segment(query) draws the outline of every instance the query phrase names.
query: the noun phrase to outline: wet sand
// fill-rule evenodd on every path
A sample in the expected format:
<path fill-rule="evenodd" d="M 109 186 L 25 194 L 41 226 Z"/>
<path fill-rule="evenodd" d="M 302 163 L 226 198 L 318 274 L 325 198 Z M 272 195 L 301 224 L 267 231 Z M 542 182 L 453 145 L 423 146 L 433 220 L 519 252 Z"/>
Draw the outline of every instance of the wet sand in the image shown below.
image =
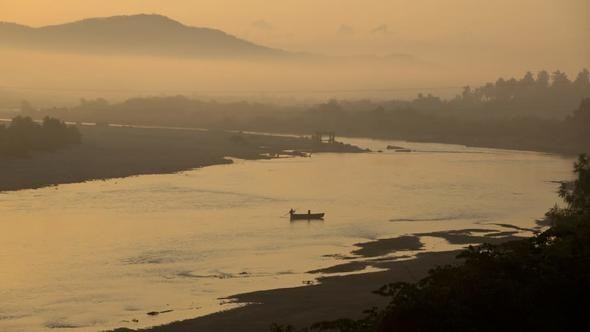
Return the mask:
<path fill-rule="evenodd" d="M 301 155 L 299 152 L 363 152 L 359 148 L 342 144 L 323 144 L 319 146 L 313 144 L 310 140 L 293 137 L 282 137 L 265 135 L 239 134 L 222 131 L 209 131 L 149 128 L 80 126 L 83 143 L 54 152 L 33 152 L 28 159 L 0 157 L 0 191 L 31 189 L 67 183 L 74 183 L 94 180 L 125 177 L 144 174 L 155 174 L 172 173 L 212 165 L 232 163 L 230 158 L 251 159 L 261 159 L 275 157 L 279 154 L 284 157 Z"/>
<path fill-rule="evenodd" d="M 512 236 L 497 237 L 497 230 L 467 229 L 425 234 L 409 235 L 391 239 L 386 239 L 357 244 L 361 248 L 351 253 L 363 256 L 363 260 L 346 263 L 338 266 L 310 272 L 315 273 L 328 273 L 361 271 L 369 266 L 385 270 L 378 272 L 325 277 L 319 279 L 320 283 L 310 286 L 262 291 L 236 295 L 228 298 L 234 301 L 249 304 L 240 308 L 221 312 L 198 318 L 138 331 L 161 332 L 212 331 L 233 331 L 237 332 L 268 331 L 271 324 L 275 323 L 302 328 L 317 322 L 342 318 L 362 318 L 364 310 L 376 307 L 383 307 L 388 303 L 388 299 L 372 293 L 385 284 L 400 281 L 414 282 L 426 276 L 429 270 L 438 265 L 454 264 L 461 263 L 456 257 L 461 251 L 431 252 L 418 253 L 415 259 L 403 260 L 392 258 L 374 259 L 377 254 L 409 251 L 422 248 L 418 245 L 420 235 L 444 238 L 452 244 L 479 243 L 499 243 L 520 238 Z M 136 331 L 123 328 L 115 331 L 120 332 Z"/>

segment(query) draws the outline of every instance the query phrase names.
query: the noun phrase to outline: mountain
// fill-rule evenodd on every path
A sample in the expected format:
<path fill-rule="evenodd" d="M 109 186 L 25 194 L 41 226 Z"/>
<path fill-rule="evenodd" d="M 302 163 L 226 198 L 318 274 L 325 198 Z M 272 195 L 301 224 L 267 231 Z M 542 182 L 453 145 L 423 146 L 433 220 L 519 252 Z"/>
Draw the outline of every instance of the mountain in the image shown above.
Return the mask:
<path fill-rule="evenodd" d="M 54 51 L 102 54 L 123 54 L 192 57 L 205 58 L 280 57 L 289 56 L 288 52 L 257 45 L 215 29 L 188 26 L 164 16 L 152 14 L 140 14 L 141 15 L 105 17 L 107 18 L 92 18 L 70 23 L 34 28 L 12 23 L 0 23 L 0 47 L 50 50 Z"/>

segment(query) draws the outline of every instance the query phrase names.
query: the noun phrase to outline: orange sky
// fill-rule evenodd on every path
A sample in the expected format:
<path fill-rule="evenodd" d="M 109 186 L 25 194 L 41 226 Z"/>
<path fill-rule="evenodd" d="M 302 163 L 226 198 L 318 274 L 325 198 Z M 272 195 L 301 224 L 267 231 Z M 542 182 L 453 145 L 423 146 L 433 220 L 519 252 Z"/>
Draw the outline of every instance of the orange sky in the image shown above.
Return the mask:
<path fill-rule="evenodd" d="M 501 77 L 521 77 L 526 71 L 563 70 L 573 78 L 582 67 L 590 68 L 590 0 L 277 0 L 0 0 L 0 20 L 35 26 L 63 23 L 90 17 L 145 13 L 156 13 L 168 16 L 187 25 L 213 27 L 266 46 L 288 50 L 332 55 L 409 54 L 418 60 L 411 64 L 399 63 L 383 67 L 367 60 L 342 68 L 320 68 L 305 66 L 289 68 L 276 68 L 271 65 L 181 63 L 173 59 L 159 59 L 153 64 L 151 59 L 111 59 L 49 55 L 0 53 L 0 85 L 15 86 L 101 89 L 105 87 L 123 89 L 131 86 L 151 91 L 182 91 L 188 89 L 231 90 L 324 89 L 368 89 L 478 85 Z M 195 75 L 185 75 L 189 66 Z M 89 68 L 101 69 L 91 73 Z"/>
<path fill-rule="evenodd" d="M 277 1 L 257 0 L 0 0 L 0 20 L 36 26 L 66 22 L 88 17 L 141 13 L 161 13 L 189 25 L 214 27 L 263 44 L 290 50 L 336 54 L 387 53 L 410 53 L 429 58 L 452 57 L 467 54 L 493 58 L 500 56 L 515 60 L 535 54 L 548 61 L 563 62 L 579 62 L 590 57 L 590 19 L 590 0 L 418 0 L 283 0 Z"/>

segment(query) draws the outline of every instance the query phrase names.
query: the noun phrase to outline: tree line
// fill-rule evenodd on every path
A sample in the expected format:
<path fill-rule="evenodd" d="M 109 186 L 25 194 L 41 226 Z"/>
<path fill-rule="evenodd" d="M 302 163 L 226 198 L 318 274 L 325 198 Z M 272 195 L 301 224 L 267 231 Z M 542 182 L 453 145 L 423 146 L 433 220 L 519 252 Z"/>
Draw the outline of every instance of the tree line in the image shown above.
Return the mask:
<path fill-rule="evenodd" d="M 580 131 L 590 130 L 588 122 L 580 121 L 586 115 L 588 106 L 580 101 L 590 97 L 590 73 L 584 69 L 571 81 L 564 72 L 556 71 L 552 74 L 542 70 L 536 76 L 529 72 L 520 79 L 502 79 L 474 88 L 466 87 L 462 93 L 448 100 L 433 96 L 420 94 L 413 100 L 372 101 L 368 100 L 334 100 L 314 105 L 301 105 L 285 106 L 248 102 L 217 102 L 213 100 L 198 100 L 181 96 L 134 98 L 113 105 L 104 99 L 82 100 L 79 105 L 68 108 L 53 108 L 38 110 L 28 104 L 23 105 L 22 114 L 36 117 L 55 116 L 72 121 L 193 127 L 307 134 L 317 131 L 334 131 L 339 135 L 422 141 L 430 141 L 480 146 L 574 153 L 589 152 L 586 144 L 576 138 Z"/>
<path fill-rule="evenodd" d="M 428 110 L 477 112 L 488 115 L 517 116 L 533 115 L 545 118 L 562 118 L 568 115 L 570 111 L 576 107 L 579 101 L 590 96 L 590 72 L 586 69 L 582 69 L 574 80 L 570 80 L 566 73 L 557 70 L 552 73 L 542 70 L 535 75 L 531 72 L 526 72 L 522 78 L 499 78 L 494 82 L 490 82 L 478 87 L 465 86 L 461 94 L 450 100 L 446 101 L 431 95 L 420 94 L 412 103 L 412 107 L 419 109 Z"/>
<path fill-rule="evenodd" d="M 590 151 L 590 98 L 577 101 L 577 108 L 570 110 L 570 115 L 562 119 L 553 119 L 531 116 L 478 116 L 422 111 L 411 108 L 391 108 L 379 107 L 366 111 L 348 111 L 346 107 L 335 101 L 320 105 L 304 114 L 299 115 L 282 122 L 274 118 L 262 118 L 258 122 L 268 124 L 250 130 L 262 130 L 267 127 L 287 127 L 286 131 L 297 132 L 297 128 L 309 128 L 309 130 L 330 130 L 344 136 L 361 136 L 377 138 L 448 143 L 476 146 L 521 149 L 576 154 Z"/>
<path fill-rule="evenodd" d="M 69 126 L 62 121 L 55 118 L 45 117 L 41 123 L 34 122 L 31 117 L 17 116 L 7 125 L 0 125 L 0 156 L 11 157 L 25 157 L 29 155 L 31 151 L 54 151 L 72 144 L 77 144 L 81 142 L 81 135 L 77 127 L 73 126 Z"/>

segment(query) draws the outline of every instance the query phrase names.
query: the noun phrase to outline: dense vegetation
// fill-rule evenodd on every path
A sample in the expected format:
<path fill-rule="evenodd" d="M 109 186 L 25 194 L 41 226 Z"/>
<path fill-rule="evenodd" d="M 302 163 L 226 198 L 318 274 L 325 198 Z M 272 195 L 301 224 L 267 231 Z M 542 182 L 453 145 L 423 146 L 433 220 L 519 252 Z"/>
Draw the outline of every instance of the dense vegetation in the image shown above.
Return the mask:
<path fill-rule="evenodd" d="M 463 93 L 448 101 L 431 95 L 419 94 L 416 99 L 408 101 L 393 100 L 380 102 L 364 100 L 356 101 L 333 101 L 311 106 L 279 106 L 267 104 L 240 102 L 223 103 L 190 99 L 182 96 L 170 97 L 136 98 L 112 105 L 103 99 L 83 101 L 76 107 L 37 110 L 26 104 L 22 107 L 24 114 L 38 118 L 44 116 L 55 116 L 72 121 L 213 128 L 308 134 L 316 130 L 336 131 L 338 135 L 452 143 L 468 145 L 574 153 L 590 152 L 587 142 L 576 138 L 590 130 L 590 122 L 585 120 L 590 112 L 588 102 L 579 105 L 584 98 L 590 98 L 590 73 L 583 69 L 572 82 L 563 72 L 557 71 L 552 74 L 542 71 L 535 76 L 529 72 L 520 79 L 501 79 L 476 88 L 465 87 Z"/>
<path fill-rule="evenodd" d="M 332 322 L 319 323 L 305 331 L 327 330 L 348 332 L 393 331 L 554 331 L 576 330 L 586 323 L 586 303 L 590 295 L 590 159 L 583 154 L 575 165 L 576 181 L 562 184 L 559 194 L 568 205 L 564 208 L 555 207 L 546 214 L 552 226 L 547 230 L 531 238 L 514 241 L 499 245 L 484 245 L 470 248 L 459 255 L 463 264 L 443 266 L 431 270 L 428 276 L 416 283 L 399 282 L 384 286 L 376 292 L 392 299 L 385 309 L 371 309 L 365 318 L 357 321 L 344 319 Z M 273 326 L 272 331 L 296 331 L 290 327 Z"/>
<path fill-rule="evenodd" d="M 444 101 L 436 97 L 420 95 L 414 102 L 414 107 L 425 110 L 435 110 L 477 112 L 499 116 L 535 116 L 543 118 L 561 118 L 568 115 L 571 110 L 576 107 L 581 99 L 590 97 L 590 73 L 587 69 L 583 69 L 572 82 L 568 77 L 567 74 L 558 70 L 550 74 L 546 71 L 541 71 L 535 76 L 529 71 L 520 79 L 512 78 L 508 79 L 500 78 L 494 83 L 489 83 L 473 89 L 468 86 L 464 87 L 462 94 L 449 101 Z"/>
<path fill-rule="evenodd" d="M 4 156 L 15 157 L 25 157 L 32 151 L 53 151 L 71 144 L 75 144 L 80 143 L 81 138 L 81 134 L 75 126 L 68 126 L 63 122 L 55 118 L 45 117 L 41 124 L 35 122 L 29 117 L 18 116 L 13 119 L 8 126 L 0 125 L 0 157 Z"/>

